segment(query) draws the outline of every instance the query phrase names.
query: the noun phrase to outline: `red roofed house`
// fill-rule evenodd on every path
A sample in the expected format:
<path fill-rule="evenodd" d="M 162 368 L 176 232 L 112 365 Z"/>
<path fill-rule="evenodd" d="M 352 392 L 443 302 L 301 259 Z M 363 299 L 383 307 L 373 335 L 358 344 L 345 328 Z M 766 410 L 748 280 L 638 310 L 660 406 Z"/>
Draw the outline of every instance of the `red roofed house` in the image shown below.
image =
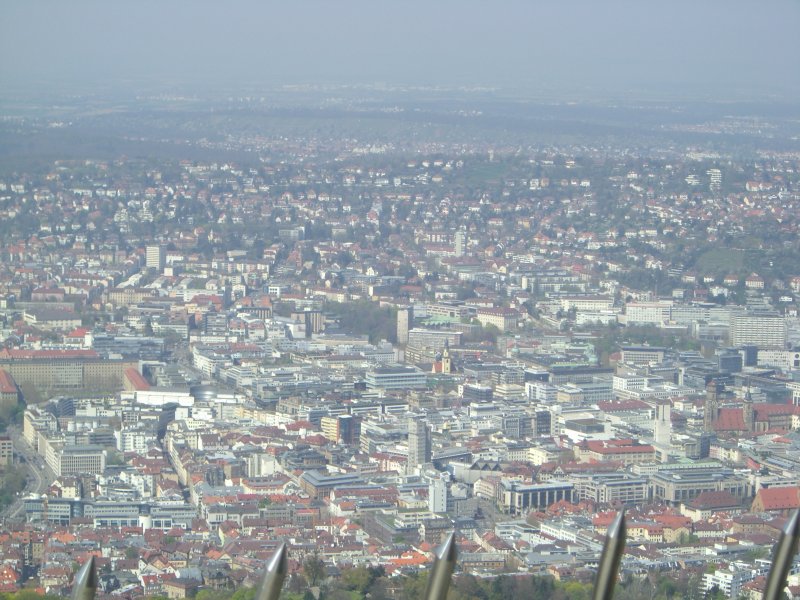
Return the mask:
<path fill-rule="evenodd" d="M 652 445 L 642 444 L 636 440 L 626 439 L 615 439 L 613 440 L 587 440 L 575 447 L 576 459 L 582 462 L 606 462 L 611 461 L 620 462 L 627 466 L 634 464 L 653 462 L 655 458 L 655 450 Z"/>
<path fill-rule="evenodd" d="M 12 408 L 17 406 L 21 399 L 21 393 L 14 379 L 8 371 L 0 369 L 0 408 Z"/>
<path fill-rule="evenodd" d="M 146 391 L 150 389 L 150 384 L 140 372 L 135 368 L 131 367 L 124 370 L 123 379 L 123 389 L 127 391 Z"/>
<path fill-rule="evenodd" d="M 751 507 L 751 512 L 755 513 L 764 512 L 775 512 L 787 515 L 792 511 L 800 508 L 800 486 L 787 486 L 785 487 L 773 487 L 760 489 L 757 493 Z"/>
<path fill-rule="evenodd" d="M 745 287 L 748 289 L 764 289 L 765 285 L 764 279 L 757 274 L 753 273 L 745 279 Z"/>
<path fill-rule="evenodd" d="M 737 514 L 742 512 L 741 500 L 737 498 L 727 491 L 705 491 L 689 502 L 685 503 L 681 506 L 681 513 L 689 517 L 695 522 L 707 519 L 714 514 L 720 512 L 734 513 Z"/>

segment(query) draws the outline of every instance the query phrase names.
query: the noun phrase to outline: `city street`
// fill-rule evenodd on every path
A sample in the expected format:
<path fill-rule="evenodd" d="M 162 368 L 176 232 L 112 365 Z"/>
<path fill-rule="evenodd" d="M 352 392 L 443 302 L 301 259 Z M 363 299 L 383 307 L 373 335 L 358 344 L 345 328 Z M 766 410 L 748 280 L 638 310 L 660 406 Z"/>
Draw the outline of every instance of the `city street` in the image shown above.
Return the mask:
<path fill-rule="evenodd" d="M 22 515 L 23 507 L 23 499 L 30 494 L 41 494 L 46 491 L 53 479 L 49 469 L 45 464 L 42 457 L 38 455 L 22 436 L 20 427 L 12 425 L 8 427 L 7 432 L 14 445 L 15 457 L 18 465 L 24 465 L 27 469 L 25 489 L 20 493 L 15 501 L 5 509 L 3 516 L 8 519 L 18 519 Z M 24 457 L 24 463 L 20 458 Z"/>

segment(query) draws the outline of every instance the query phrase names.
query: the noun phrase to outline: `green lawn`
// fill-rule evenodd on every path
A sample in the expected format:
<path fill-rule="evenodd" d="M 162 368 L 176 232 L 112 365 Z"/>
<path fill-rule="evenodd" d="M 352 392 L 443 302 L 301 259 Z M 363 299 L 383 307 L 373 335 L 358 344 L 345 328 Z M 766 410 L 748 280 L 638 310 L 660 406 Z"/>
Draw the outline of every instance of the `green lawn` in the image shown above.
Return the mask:
<path fill-rule="evenodd" d="M 743 270 L 745 262 L 745 252 L 737 249 L 723 248 L 715 248 L 706 252 L 699 257 L 696 263 L 697 270 L 703 272 L 711 272 L 721 274 L 737 273 Z"/>

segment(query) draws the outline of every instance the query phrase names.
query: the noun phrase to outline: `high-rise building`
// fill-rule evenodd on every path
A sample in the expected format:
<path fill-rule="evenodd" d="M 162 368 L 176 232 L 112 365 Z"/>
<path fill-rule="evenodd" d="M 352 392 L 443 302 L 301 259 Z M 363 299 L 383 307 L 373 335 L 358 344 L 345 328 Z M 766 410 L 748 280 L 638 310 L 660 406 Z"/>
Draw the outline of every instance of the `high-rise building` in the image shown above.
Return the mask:
<path fill-rule="evenodd" d="M 467 241 L 466 231 L 464 229 L 460 229 L 455 233 L 454 240 L 454 248 L 456 257 L 463 257 L 465 254 L 466 245 Z"/>
<path fill-rule="evenodd" d="M 665 402 L 659 402 L 656 406 L 656 417 L 654 427 L 654 440 L 657 446 L 668 447 L 671 442 L 671 404 L 667 401 Z"/>
<path fill-rule="evenodd" d="M 397 316 L 397 340 L 398 344 L 407 344 L 409 339 L 409 332 L 413 325 L 413 307 L 409 306 L 398 309 Z"/>
<path fill-rule="evenodd" d="M 706 172 L 709 177 L 709 191 L 718 191 L 721 189 L 722 181 L 722 174 L 720 170 L 715 168 L 711 168 Z"/>
<path fill-rule="evenodd" d="M 774 313 L 760 313 L 751 312 L 743 314 L 735 315 L 731 318 L 730 332 L 731 346 L 753 345 L 761 349 L 785 349 L 788 335 L 787 324 L 781 315 Z"/>
<path fill-rule="evenodd" d="M 349 415 L 340 415 L 338 416 L 325 416 L 321 418 L 320 425 L 323 436 L 335 442 L 350 445 L 357 442 L 360 434 L 360 418 Z"/>
<path fill-rule="evenodd" d="M 449 479 L 449 473 L 437 473 L 429 478 L 428 495 L 428 507 L 431 513 L 442 514 L 447 512 L 447 498 L 448 496 L 447 483 Z"/>
<path fill-rule="evenodd" d="M 159 245 L 147 245 L 146 250 L 145 259 L 147 269 L 152 268 L 160 271 L 163 270 L 165 263 L 165 255 L 164 248 Z"/>
<path fill-rule="evenodd" d="M 431 433 L 424 418 L 419 416 L 411 416 L 408 422 L 408 450 L 407 473 L 412 474 L 416 473 L 420 467 L 431 461 L 432 452 L 431 443 Z"/>
<path fill-rule="evenodd" d="M 223 336 L 227 333 L 228 323 L 227 315 L 225 313 L 211 312 L 207 312 L 203 318 L 203 333 L 207 335 Z"/>

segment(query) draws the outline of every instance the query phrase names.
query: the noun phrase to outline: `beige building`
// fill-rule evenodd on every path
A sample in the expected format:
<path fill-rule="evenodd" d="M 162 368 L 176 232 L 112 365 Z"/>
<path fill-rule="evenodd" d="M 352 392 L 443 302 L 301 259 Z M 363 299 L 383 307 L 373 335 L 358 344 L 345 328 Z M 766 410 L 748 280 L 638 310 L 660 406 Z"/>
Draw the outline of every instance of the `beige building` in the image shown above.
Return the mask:
<path fill-rule="evenodd" d="M 29 325 L 38 329 L 50 331 L 70 331 L 81 326 L 81 320 L 80 316 L 73 312 L 49 309 L 50 310 L 41 309 L 37 310 L 26 310 L 23 315 L 24 322 Z"/>
<path fill-rule="evenodd" d="M 5 409 L 14 409 L 21 400 L 21 394 L 15 380 L 8 371 L 0 369 L 0 408 Z"/>
<path fill-rule="evenodd" d="M 9 465 L 13 463 L 13 443 L 11 439 L 7 436 L 0 436 L 0 466 L 5 466 Z"/>
<path fill-rule="evenodd" d="M 46 459 L 50 467 L 57 476 L 67 475 L 98 474 L 103 473 L 106 463 L 106 454 L 102 447 L 93 445 L 65 446 L 55 443 L 51 445 L 52 451 L 48 452 Z"/>
<path fill-rule="evenodd" d="M 87 392 L 115 392 L 122 389 L 125 369 L 138 367 L 138 361 L 111 359 L 102 359 L 92 350 L 45 350 L 37 351 L 15 350 L 1 350 L 0 355 L 0 369 L 7 371 L 16 382 L 28 403 L 36 402 L 41 398 L 54 395 Z"/>
<path fill-rule="evenodd" d="M 655 449 L 652 445 L 639 443 L 633 440 L 586 440 L 574 449 L 576 457 L 580 462 L 620 462 L 627 466 L 655 461 Z"/>
<path fill-rule="evenodd" d="M 517 328 L 520 316 L 519 312 L 510 308 L 478 308 L 476 316 L 477 320 L 485 327 L 489 325 L 493 325 L 501 331 L 509 331 Z"/>

